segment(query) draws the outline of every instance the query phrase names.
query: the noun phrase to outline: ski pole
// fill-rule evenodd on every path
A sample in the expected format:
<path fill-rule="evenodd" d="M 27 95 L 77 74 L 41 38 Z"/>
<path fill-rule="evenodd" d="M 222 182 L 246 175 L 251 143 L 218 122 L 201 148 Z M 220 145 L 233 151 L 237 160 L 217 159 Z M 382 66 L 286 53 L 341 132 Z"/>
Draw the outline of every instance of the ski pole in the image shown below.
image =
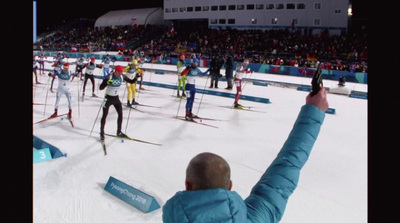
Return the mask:
<path fill-rule="evenodd" d="M 179 76 L 176 84 L 177 88 L 175 89 L 174 87 L 173 89 L 172 96 L 174 96 L 174 93 L 176 89 L 177 89 L 178 93 L 179 93 L 180 88 L 179 85 Z"/>
<path fill-rule="evenodd" d="M 80 90 L 79 84 L 80 82 L 79 73 L 75 73 L 77 77 L 78 81 L 77 79 L 77 91 L 78 95 L 77 93 L 78 107 L 78 119 L 80 116 L 80 102 L 79 97 L 80 93 L 79 88 Z"/>
<path fill-rule="evenodd" d="M 196 115 L 198 115 L 199 111 L 203 98 L 206 86 L 207 86 L 208 80 L 210 76 L 211 75 L 207 75 L 207 77 L 205 85 L 203 89 L 203 93 L 201 99 L 199 103 L 199 105 Z"/>
<path fill-rule="evenodd" d="M 49 89 L 47 89 L 46 94 L 45 101 L 44 110 L 43 116 L 44 118 L 45 114 L 47 102 L 48 93 Z M 47 86 L 50 79 L 50 77 L 49 75 L 48 81 L 47 81 L 45 86 Z"/>
<path fill-rule="evenodd" d="M 183 97 L 180 97 L 179 103 L 177 111 L 176 118 L 178 118 L 179 111 L 180 109 L 180 105 Z"/>
<path fill-rule="evenodd" d="M 130 115 L 132 108 L 130 108 L 128 113 L 128 117 L 126 123 L 125 132 L 127 132 L 128 122 L 129 124 Z M 136 90 L 136 86 L 135 87 L 134 91 L 138 92 Z M 135 86 L 136 84 L 135 82 Z M 132 104 L 131 106 L 133 106 Z"/>
<path fill-rule="evenodd" d="M 106 93 L 104 95 L 102 103 L 97 114 L 91 130 L 89 137 L 91 137 L 95 124 L 99 115 L 101 109 L 104 105 L 105 104 L 106 96 L 108 95 L 109 87 L 107 87 Z M 110 74 L 109 81 L 112 77 L 112 74 Z"/>

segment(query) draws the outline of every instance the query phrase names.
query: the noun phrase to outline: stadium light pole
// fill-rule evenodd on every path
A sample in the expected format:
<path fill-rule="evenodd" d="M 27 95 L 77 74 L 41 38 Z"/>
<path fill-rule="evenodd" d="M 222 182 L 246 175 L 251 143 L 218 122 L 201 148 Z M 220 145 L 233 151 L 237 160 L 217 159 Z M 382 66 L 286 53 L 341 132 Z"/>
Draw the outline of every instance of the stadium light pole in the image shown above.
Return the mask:
<path fill-rule="evenodd" d="M 36 1 L 33 1 L 33 43 L 36 43 L 37 41 L 37 30 L 36 15 Z"/>

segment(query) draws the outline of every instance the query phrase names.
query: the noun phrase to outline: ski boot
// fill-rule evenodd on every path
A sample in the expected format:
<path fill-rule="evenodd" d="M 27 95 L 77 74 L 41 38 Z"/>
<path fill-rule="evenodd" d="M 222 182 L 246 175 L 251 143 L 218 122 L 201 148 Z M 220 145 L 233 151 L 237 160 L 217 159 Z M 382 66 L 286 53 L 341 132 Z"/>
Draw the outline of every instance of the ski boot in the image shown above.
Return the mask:
<path fill-rule="evenodd" d="M 57 114 L 58 110 L 56 109 L 55 108 L 54 113 L 49 117 L 52 118 L 57 117 Z"/>
<path fill-rule="evenodd" d="M 193 121 L 193 117 L 191 112 L 186 112 L 186 114 L 185 119 L 189 121 Z"/>
<path fill-rule="evenodd" d="M 127 103 L 127 107 L 131 107 L 132 105 L 128 99 Z"/>
<path fill-rule="evenodd" d="M 117 136 L 119 137 L 123 137 L 127 138 L 128 136 L 121 131 L 117 131 Z"/>
<path fill-rule="evenodd" d="M 234 108 L 239 108 L 237 109 L 243 108 L 243 106 L 239 104 L 236 102 L 235 101 Z"/>
<path fill-rule="evenodd" d="M 132 105 L 138 105 L 139 103 L 134 100 L 136 99 L 132 99 Z"/>

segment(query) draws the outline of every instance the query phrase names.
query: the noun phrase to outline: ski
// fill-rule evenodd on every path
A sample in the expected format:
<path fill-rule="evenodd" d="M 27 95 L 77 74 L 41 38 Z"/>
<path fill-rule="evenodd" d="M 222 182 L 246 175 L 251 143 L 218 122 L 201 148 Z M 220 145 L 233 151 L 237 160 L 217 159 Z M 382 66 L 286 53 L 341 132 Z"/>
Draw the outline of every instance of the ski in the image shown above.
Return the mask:
<path fill-rule="evenodd" d="M 210 118 L 202 117 L 195 115 L 197 116 L 193 116 L 193 119 L 203 120 L 216 121 L 230 121 L 228 120 L 218 119 Z M 180 118 L 184 118 L 184 116 L 177 116 Z"/>
<path fill-rule="evenodd" d="M 116 135 L 104 133 L 104 135 L 105 135 L 117 138 L 130 140 L 139 142 L 144 143 L 155 145 L 160 146 L 162 146 L 162 144 L 155 143 L 147 141 L 141 140 L 135 138 L 127 137 L 121 137 Z"/>
<path fill-rule="evenodd" d="M 233 109 L 240 110 L 255 112 L 262 113 L 266 113 L 265 111 L 255 110 L 251 107 L 249 106 L 243 106 L 235 108 L 234 106 L 220 106 L 220 107 Z"/>
<path fill-rule="evenodd" d="M 139 106 L 140 107 L 147 107 L 158 108 L 162 108 L 162 107 L 150 105 L 138 103 L 139 104 L 133 104 L 135 105 L 128 106 L 125 104 L 123 105 L 129 108 L 135 109 L 135 108 Z"/>
<path fill-rule="evenodd" d="M 206 126 L 216 128 L 220 128 L 217 126 L 213 125 L 200 122 L 197 121 L 193 119 L 194 120 L 188 120 L 183 117 L 178 117 L 180 116 L 176 117 L 176 119 L 190 122 Z"/>
<path fill-rule="evenodd" d="M 63 116 L 69 114 L 67 113 L 59 115 L 58 115 L 54 117 L 50 117 L 39 121 L 33 124 L 38 124 L 52 119 Z"/>

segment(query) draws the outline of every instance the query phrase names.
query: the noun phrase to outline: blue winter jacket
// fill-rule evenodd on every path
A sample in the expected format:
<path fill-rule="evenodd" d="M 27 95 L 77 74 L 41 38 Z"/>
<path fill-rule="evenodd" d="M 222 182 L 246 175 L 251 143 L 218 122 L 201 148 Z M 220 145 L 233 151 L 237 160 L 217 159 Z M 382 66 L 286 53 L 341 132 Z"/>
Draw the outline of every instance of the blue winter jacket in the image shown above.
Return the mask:
<path fill-rule="evenodd" d="M 253 188 L 249 196 L 244 201 L 236 192 L 223 189 L 215 189 L 192 191 L 182 191 L 178 192 L 171 198 L 166 203 L 163 207 L 163 223 L 201 223 L 265 223 L 280 222 L 286 207 L 288 199 L 297 186 L 301 169 L 307 161 L 314 144 L 316 140 L 325 117 L 325 113 L 318 108 L 312 105 L 304 105 L 301 109 L 293 128 L 279 153 L 258 182 Z"/>

